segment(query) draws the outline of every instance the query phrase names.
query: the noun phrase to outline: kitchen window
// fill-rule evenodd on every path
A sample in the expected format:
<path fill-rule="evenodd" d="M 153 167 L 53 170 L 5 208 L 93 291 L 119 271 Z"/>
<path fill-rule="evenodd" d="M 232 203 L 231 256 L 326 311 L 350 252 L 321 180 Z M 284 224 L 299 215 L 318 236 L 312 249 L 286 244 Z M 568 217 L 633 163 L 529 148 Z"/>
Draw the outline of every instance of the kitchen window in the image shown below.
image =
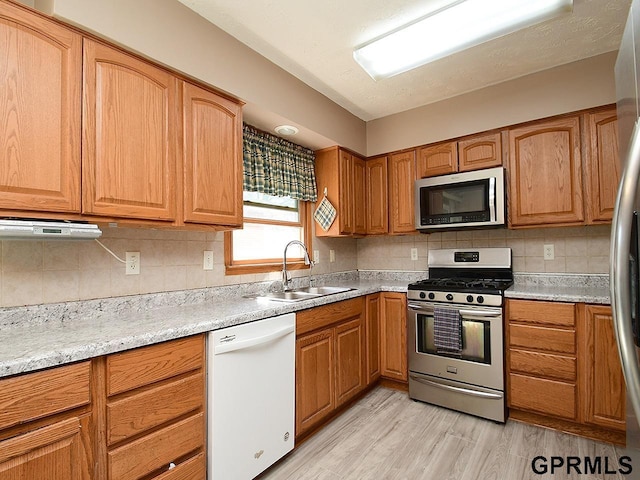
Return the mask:
<path fill-rule="evenodd" d="M 262 273 L 282 270 L 283 249 L 290 240 L 301 240 L 311 252 L 310 202 L 301 201 L 286 197 L 273 196 L 262 193 L 245 191 L 243 195 L 244 207 L 244 229 L 225 233 L 225 256 L 226 274 L 239 274 Z M 287 268 L 291 270 L 309 268 L 304 263 L 302 249 L 293 245 L 287 253 Z"/>

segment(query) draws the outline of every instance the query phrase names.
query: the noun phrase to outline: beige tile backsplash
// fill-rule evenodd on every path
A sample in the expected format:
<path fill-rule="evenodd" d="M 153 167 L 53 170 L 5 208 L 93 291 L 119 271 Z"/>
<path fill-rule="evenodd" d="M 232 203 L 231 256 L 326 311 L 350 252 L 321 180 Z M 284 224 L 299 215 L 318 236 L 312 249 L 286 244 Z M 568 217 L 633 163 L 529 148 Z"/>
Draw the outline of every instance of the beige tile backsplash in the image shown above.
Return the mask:
<path fill-rule="evenodd" d="M 126 251 L 139 251 L 141 255 L 141 274 L 136 276 L 124 275 L 124 266 L 94 242 L 34 241 L 0 241 L 0 306 L 27 305 L 186 289 L 280 279 L 279 273 L 226 276 L 224 272 L 224 254 L 223 233 L 188 232 L 104 227 L 101 241 L 118 255 L 124 257 Z M 313 270 L 314 275 L 358 269 L 420 271 L 426 269 L 428 249 L 451 248 L 496 247 L 507 246 L 512 248 L 514 272 L 608 273 L 610 226 L 584 227 L 520 230 L 489 230 L 435 233 L 427 235 L 368 237 L 360 239 L 314 238 L 313 249 L 320 251 L 320 262 Z M 214 251 L 214 270 L 203 271 L 202 260 L 205 249 Z M 554 244 L 555 260 L 543 260 L 543 244 Z M 336 250 L 336 262 L 329 264 L 329 250 Z M 411 248 L 418 248 L 418 261 L 411 260 Z M 306 271 L 293 274 L 306 275 Z"/>
<path fill-rule="evenodd" d="M 426 269 L 428 249 L 451 248 L 508 247 L 512 249 L 514 271 L 518 273 L 583 273 L 606 274 L 609 270 L 610 225 L 599 226 L 531 229 L 523 230 L 483 230 L 411 235 L 400 237 L 369 237 L 358 240 L 358 269 L 365 270 L 389 269 L 419 271 Z M 546 260 L 542 257 L 545 243 L 554 245 L 554 260 Z M 418 248 L 418 260 L 411 261 L 411 248 Z"/>
<path fill-rule="evenodd" d="M 125 275 L 124 266 L 94 241 L 0 241 L 0 306 L 16 306 L 157 292 L 280 279 L 280 273 L 226 276 L 224 265 L 224 233 L 220 232 L 191 232 L 128 228 L 110 228 L 105 226 L 100 241 L 123 259 L 127 250 L 141 252 L 141 275 Z M 313 270 L 314 274 L 353 270 L 357 269 L 357 252 L 356 239 L 321 239 L 314 239 L 313 249 L 320 252 L 320 262 Z M 214 270 L 203 271 L 203 253 L 206 249 L 214 251 Z M 336 250 L 336 262 L 329 263 L 329 249 Z M 295 271 L 294 276 L 306 275 L 308 271 Z"/>

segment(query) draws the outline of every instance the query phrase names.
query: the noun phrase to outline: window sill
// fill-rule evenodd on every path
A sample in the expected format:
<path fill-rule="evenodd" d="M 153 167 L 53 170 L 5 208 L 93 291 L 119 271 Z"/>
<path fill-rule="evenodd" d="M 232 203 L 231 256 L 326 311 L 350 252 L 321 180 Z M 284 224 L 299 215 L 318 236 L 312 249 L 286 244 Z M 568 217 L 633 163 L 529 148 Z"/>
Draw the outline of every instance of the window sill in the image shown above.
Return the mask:
<path fill-rule="evenodd" d="M 225 275 L 240 275 L 247 274 L 268 273 L 282 270 L 282 263 L 281 263 L 261 264 L 257 264 L 253 265 L 249 264 L 233 265 L 227 265 L 225 268 Z M 287 262 L 287 271 L 308 269 L 310 265 L 306 265 L 303 261 L 299 262 Z"/>

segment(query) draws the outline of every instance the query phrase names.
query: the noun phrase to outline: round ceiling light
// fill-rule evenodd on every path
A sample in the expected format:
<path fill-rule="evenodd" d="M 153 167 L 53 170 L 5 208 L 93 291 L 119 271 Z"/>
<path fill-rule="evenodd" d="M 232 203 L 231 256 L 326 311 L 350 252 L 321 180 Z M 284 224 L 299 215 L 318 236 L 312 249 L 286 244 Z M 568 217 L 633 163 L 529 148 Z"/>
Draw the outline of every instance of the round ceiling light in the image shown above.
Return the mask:
<path fill-rule="evenodd" d="M 293 135 L 297 134 L 299 132 L 298 128 L 295 127 L 290 125 L 281 125 L 274 128 L 275 132 L 281 135 L 287 135 L 285 136 Z"/>

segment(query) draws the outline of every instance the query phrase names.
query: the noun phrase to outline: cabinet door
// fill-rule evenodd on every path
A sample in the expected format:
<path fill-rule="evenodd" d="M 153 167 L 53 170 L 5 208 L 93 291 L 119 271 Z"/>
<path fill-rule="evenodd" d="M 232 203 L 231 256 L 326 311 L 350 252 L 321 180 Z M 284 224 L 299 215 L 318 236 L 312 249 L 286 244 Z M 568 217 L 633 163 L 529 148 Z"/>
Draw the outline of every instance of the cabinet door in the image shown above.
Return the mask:
<path fill-rule="evenodd" d="M 584 363 L 585 379 L 582 397 L 584 404 L 585 421 L 602 427 L 625 431 L 626 389 L 620 362 L 613 324 L 611 308 L 607 306 L 586 305 L 584 320 L 584 343 L 581 355 Z"/>
<path fill-rule="evenodd" d="M 384 234 L 388 232 L 388 204 L 387 187 L 388 183 L 387 174 L 387 156 L 371 159 L 366 161 L 366 234 Z"/>
<path fill-rule="evenodd" d="M 391 155 L 389 162 L 389 203 L 390 219 L 389 232 L 392 234 L 415 233 L 414 194 L 416 176 L 415 157 L 415 150 L 409 151 Z"/>
<path fill-rule="evenodd" d="M 586 205 L 587 223 L 611 223 L 621 172 L 618 147 L 618 125 L 615 107 L 613 109 L 590 114 L 586 117 L 589 123 L 589 156 L 586 170 L 587 200 Z"/>
<path fill-rule="evenodd" d="M 91 463 L 84 448 L 83 437 L 83 429 L 89 431 L 88 416 L 84 418 L 71 418 L 0 442 L 0 477 L 4 480 L 19 480 L 23 479 L 44 480 L 87 480 L 91 478 Z"/>
<path fill-rule="evenodd" d="M 366 172 L 365 161 L 355 156 L 352 156 L 353 164 L 353 201 L 351 205 L 353 210 L 353 217 L 354 229 L 353 233 L 357 235 L 364 235 L 367 233 L 366 224 L 366 216 L 367 218 L 365 197 L 366 195 Z"/>
<path fill-rule="evenodd" d="M 339 203 L 337 207 L 338 211 L 340 234 L 352 234 L 354 231 L 354 210 L 353 206 L 355 201 L 353 173 L 354 173 L 353 164 L 353 159 L 352 155 L 341 149 L 338 152 L 339 156 L 338 160 L 339 178 Z"/>
<path fill-rule="evenodd" d="M 3 1 L 0 8 L 0 209 L 60 212 L 80 212 L 80 159 L 81 81 L 82 41 L 81 36 L 40 16 Z"/>
<path fill-rule="evenodd" d="M 241 107 L 235 103 L 187 82 L 183 82 L 183 126 L 184 222 L 242 226 L 242 136 Z"/>
<path fill-rule="evenodd" d="M 365 351 L 366 353 L 363 317 L 362 315 L 352 320 L 344 323 L 335 328 L 335 350 L 336 384 L 335 392 L 336 400 L 336 407 L 340 406 L 359 392 L 366 386 L 365 370 L 366 364 Z"/>
<path fill-rule="evenodd" d="M 418 178 L 422 178 L 446 174 L 456 172 L 458 167 L 457 142 L 448 142 L 440 144 L 428 146 L 419 149 L 418 154 L 417 166 Z"/>
<path fill-rule="evenodd" d="M 333 329 L 329 328 L 316 333 L 297 338 L 296 346 L 296 435 L 299 435 L 318 423 L 335 409 L 334 373 L 334 353 L 333 349 L 334 339 Z"/>
<path fill-rule="evenodd" d="M 408 378 L 407 376 L 406 323 L 406 295 L 398 293 L 383 293 L 381 296 L 382 303 L 381 326 L 381 375 L 385 377 L 406 382 Z"/>
<path fill-rule="evenodd" d="M 176 151 L 176 96 L 177 80 L 173 75 L 134 57 L 99 43 L 84 39 L 83 161 L 83 213 L 154 220 L 171 220 L 175 219 Z"/>
<path fill-rule="evenodd" d="M 500 132 L 495 132 L 489 134 L 471 137 L 463 139 L 458 142 L 458 156 L 459 166 L 458 171 L 462 172 L 500 166 L 502 165 L 502 145 Z"/>
<path fill-rule="evenodd" d="M 367 367 L 366 371 L 367 377 L 367 385 L 371 384 L 379 378 L 381 373 L 380 358 L 380 326 L 381 302 L 379 294 L 375 294 L 366 296 L 366 326 L 365 330 Z"/>
<path fill-rule="evenodd" d="M 574 224 L 583 222 L 582 172 L 579 121 L 579 117 L 570 117 L 533 124 L 509 130 L 509 159 L 510 165 L 509 200 L 510 226 L 558 224 Z"/>

